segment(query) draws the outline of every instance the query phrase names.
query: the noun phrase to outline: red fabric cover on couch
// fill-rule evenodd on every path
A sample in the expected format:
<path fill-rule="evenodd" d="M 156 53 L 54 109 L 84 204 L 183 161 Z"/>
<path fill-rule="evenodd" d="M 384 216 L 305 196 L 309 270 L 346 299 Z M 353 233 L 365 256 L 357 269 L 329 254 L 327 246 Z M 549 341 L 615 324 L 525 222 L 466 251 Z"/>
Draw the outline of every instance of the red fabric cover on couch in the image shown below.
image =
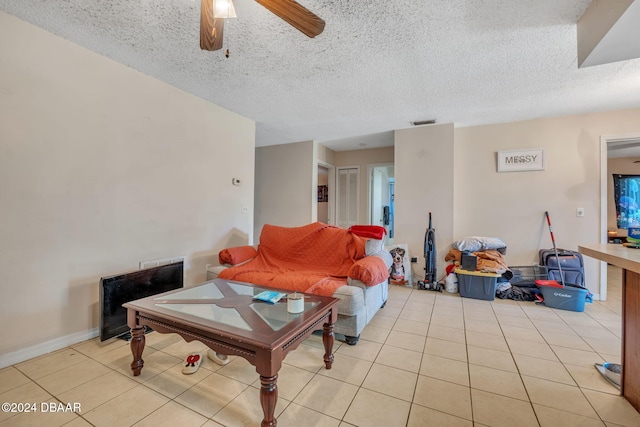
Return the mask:
<path fill-rule="evenodd" d="M 236 247 L 224 249 L 219 253 L 219 262 L 222 264 L 228 264 L 235 265 L 249 260 L 255 257 L 257 253 L 256 249 L 252 246 L 240 246 Z"/>
<path fill-rule="evenodd" d="M 261 233 L 257 256 L 249 262 L 223 270 L 218 277 L 227 279 L 248 282 L 267 287 L 331 296 L 339 287 L 344 286 L 350 270 L 356 262 L 364 257 L 366 239 L 341 228 L 317 222 L 299 227 L 284 227 L 265 225 Z M 386 268 L 383 261 L 375 257 L 385 272 Z M 356 267 L 357 271 L 363 267 Z"/>

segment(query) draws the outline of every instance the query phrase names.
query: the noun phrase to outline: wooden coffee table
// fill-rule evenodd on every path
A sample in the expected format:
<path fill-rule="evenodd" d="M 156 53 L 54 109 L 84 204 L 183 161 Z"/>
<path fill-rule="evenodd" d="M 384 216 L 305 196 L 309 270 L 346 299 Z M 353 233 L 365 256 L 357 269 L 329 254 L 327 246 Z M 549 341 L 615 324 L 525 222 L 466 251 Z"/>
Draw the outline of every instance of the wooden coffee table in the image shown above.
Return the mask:
<path fill-rule="evenodd" d="M 337 298 L 312 295 L 305 295 L 304 312 L 297 314 L 288 314 L 286 298 L 275 304 L 254 300 L 254 296 L 267 289 L 246 283 L 217 279 L 196 286 L 169 292 L 137 300 L 124 304 L 128 311 L 128 325 L 132 332 L 131 349 L 134 358 L 131 367 L 134 376 L 139 376 L 144 365 L 142 357 L 145 344 L 144 330 L 146 325 L 161 333 L 176 333 L 189 342 L 197 339 L 218 353 L 242 357 L 255 366 L 261 380 L 260 399 L 264 415 L 261 426 L 275 426 L 277 422 L 274 415 L 277 398 L 277 377 L 285 356 L 316 330 L 323 329 L 324 361 L 326 369 L 331 369 L 333 358 L 332 352 L 334 341 L 333 327 L 337 319 Z"/>

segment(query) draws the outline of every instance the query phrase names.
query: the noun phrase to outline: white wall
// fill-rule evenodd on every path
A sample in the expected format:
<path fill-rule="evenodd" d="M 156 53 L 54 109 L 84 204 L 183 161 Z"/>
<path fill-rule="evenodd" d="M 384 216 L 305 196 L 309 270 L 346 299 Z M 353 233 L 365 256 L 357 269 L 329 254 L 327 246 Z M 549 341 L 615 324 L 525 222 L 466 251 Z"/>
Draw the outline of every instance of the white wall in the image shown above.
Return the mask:
<path fill-rule="evenodd" d="M 411 258 L 416 256 L 419 262 L 413 265 L 414 277 L 425 278 L 424 238 L 428 225 L 428 213 L 432 213 L 433 226 L 436 230 L 437 272 L 438 280 L 444 275 L 444 257 L 452 241 L 454 222 L 454 210 L 453 195 L 454 181 L 458 176 L 458 171 L 453 169 L 454 159 L 454 131 L 452 123 L 397 130 L 395 134 L 395 233 L 394 244 L 408 243 Z"/>
<path fill-rule="evenodd" d="M 500 237 L 506 242 L 508 249 L 506 258 L 509 265 L 528 265 L 538 261 L 537 253 L 539 249 L 553 247 L 543 212 L 549 211 L 556 242 L 559 247 L 577 251 L 578 244 L 599 243 L 601 234 L 600 225 L 600 136 L 637 133 L 640 128 L 640 109 L 625 110 L 455 129 L 454 239 L 475 235 Z M 496 151 L 539 147 L 544 149 L 546 166 L 544 171 L 496 173 Z M 599 291 L 599 263 L 585 256 L 585 271 L 587 286 L 596 295 Z M 578 206 L 585 209 L 585 217 L 575 217 Z"/>
<path fill-rule="evenodd" d="M 138 261 L 185 255 L 187 259 L 186 285 L 204 280 L 205 264 L 216 260 L 218 250 L 231 245 L 247 244 L 252 238 L 255 126 L 253 122 L 66 41 L 0 11 L 0 272 L 0 316 L 3 326 L 0 353 L 1 366 L 89 337 L 98 325 L 98 285 L 99 277 L 138 268 Z M 232 176 L 243 180 L 241 187 L 231 185 Z M 241 206 L 249 207 L 249 214 L 241 214 Z"/>
<path fill-rule="evenodd" d="M 282 226 L 301 226 L 314 221 L 317 216 L 317 162 L 315 158 L 314 141 L 303 142 L 262 147 L 256 148 L 255 187 L 255 203 L 256 209 L 254 221 L 254 231 L 256 243 L 259 239 L 260 233 L 264 224 L 270 224 Z"/>

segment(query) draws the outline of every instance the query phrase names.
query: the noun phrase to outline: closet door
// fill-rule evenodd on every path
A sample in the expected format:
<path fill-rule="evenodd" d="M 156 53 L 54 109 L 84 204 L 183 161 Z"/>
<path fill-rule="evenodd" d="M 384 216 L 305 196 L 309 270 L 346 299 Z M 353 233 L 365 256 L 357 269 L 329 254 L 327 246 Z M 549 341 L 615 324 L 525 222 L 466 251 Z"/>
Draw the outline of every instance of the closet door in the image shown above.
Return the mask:
<path fill-rule="evenodd" d="M 359 167 L 338 167 L 336 170 L 336 178 L 337 183 L 336 188 L 336 209 L 337 225 L 343 228 L 347 228 L 358 223 L 359 213 Z"/>

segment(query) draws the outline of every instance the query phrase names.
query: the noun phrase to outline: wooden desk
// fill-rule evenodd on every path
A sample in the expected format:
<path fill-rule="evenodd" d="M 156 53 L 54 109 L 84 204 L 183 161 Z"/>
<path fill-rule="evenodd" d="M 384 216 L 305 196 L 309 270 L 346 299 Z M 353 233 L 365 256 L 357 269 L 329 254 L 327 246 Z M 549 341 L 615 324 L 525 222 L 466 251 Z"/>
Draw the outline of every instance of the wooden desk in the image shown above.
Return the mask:
<path fill-rule="evenodd" d="M 621 393 L 640 413 L 640 249 L 628 248 L 620 244 L 592 244 L 579 246 L 579 251 L 583 254 L 622 268 L 623 269 L 622 284 L 622 360 Z"/>

